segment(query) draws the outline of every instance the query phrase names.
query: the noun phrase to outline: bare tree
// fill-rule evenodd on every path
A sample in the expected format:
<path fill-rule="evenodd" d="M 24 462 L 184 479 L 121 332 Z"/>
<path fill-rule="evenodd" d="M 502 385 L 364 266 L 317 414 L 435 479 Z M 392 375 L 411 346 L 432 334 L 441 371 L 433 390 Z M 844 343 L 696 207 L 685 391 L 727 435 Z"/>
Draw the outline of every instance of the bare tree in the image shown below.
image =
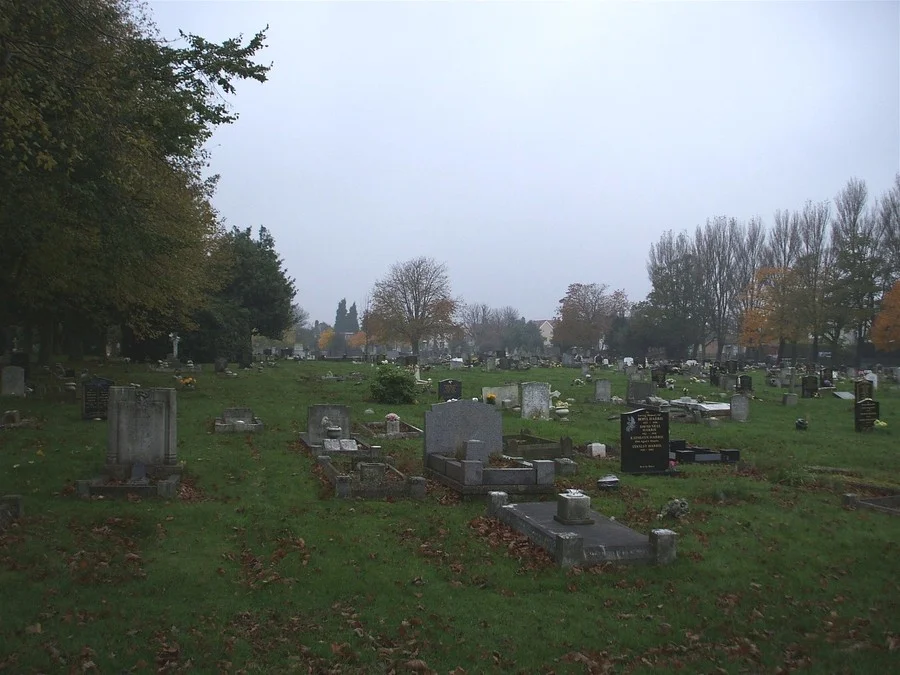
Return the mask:
<path fill-rule="evenodd" d="M 801 308 L 805 327 L 812 336 L 812 360 L 817 363 L 819 351 L 819 341 L 824 331 L 825 311 L 826 280 L 829 274 L 831 261 L 831 250 L 829 236 L 829 227 L 831 216 L 830 206 L 827 201 L 817 202 L 807 201 L 799 218 L 800 251 L 797 266 L 803 289 L 803 296 Z"/>
<path fill-rule="evenodd" d="M 694 244 L 695 253 L 702 272 L 702 284 L 698 290 L 707 308 L 710 329 L 718 344 L 716 358 L 720 360 L 726 340 L 734 327 L 735 311 L 735 300 L 739 292 L 736 273 L 736 262 L 739 234 L 737 220 L 721 216 L 708 221 L 704 227 L 698 226 L 695 233 Z"/>
<path fill-rule="evenodd" d="M 609 331 L 615 318 L 626 314 L 629 305 L 626 294 L 622 289 L 607 293 L 607 285 L 594 283 L 588 284 L 569 284 L 565 297 L 560 300 L 553 337 L 554 342 L 563 349 L 573 347 L 596 348 Z"/>
<path fill-rule="evenodd" d="M 735 265 L 735 283 L 737 288 L 736 305 L 738 318 L 742 319 L 749 312 L 756 309 L 759 299 L 751 290 L 756 287 L 755 280 L 758 271 L 762 268 L 766 253 L 766 233 L 761 219 L 757 217 L 752 219 L 744 226 L 739 226 Z"/>
<path fill-rule="evenodd" d="M 395 263 L 385 277 L 375 283 L 372 293 L 372 314 L 386 336 L 404 340 L 410 344 L 414 355 L 419 355 L 421 341 L 447 333 L 456 329 L 453 317 L 456 311 L 457 302 L 451 297 L 451 286 L 445 265 L 426 257 L 418 257 L 402 263 Z"/>
<path fill-rule="evenodd" d="M 770 271 L 768 275 L 772 289 L 768 294 L 769 301 L 775 304 L 768 309 L 773 317 L 787 317 L 796 307 L 796 279 L 792 273 L 797 263 L 800 253 L 801 240 L 800 235 L 800 215 L 787 209 L 775 211 L 774 221 L 765 255 L 765 265 Z M 778 336 L 778 356 L 779 360 L 783 357 L 787 333 L 795 333 L 783 322 L 779 322 L 774 331 Z"/>
<path fill-rule="evenodd" d="M 884 253 L 885 266 L 882 274 L 883 280 L 883 292 L 887 293 L 896 281 L 900 280 L 900 173 L 898 173 L 892 186 L 882 197 L 878 213 L 879 223 L 879 244 Z"/>
<path fill-rule="evenodd" d="M 856 332 L 856 366 L 860 365 L 862 349 L 877 308 L 877 301 L 880 297 L 879 271 L 882 267 L 878 245 L 879 239 L 875 211 L 867 211 L 868 192 L 864 181 L 852 178 L 835 198 L 836 217 L 832 227 L 832 246 L 835 270 L 833 291 L 834 303 L 848 310 L 850 323 Z"/>

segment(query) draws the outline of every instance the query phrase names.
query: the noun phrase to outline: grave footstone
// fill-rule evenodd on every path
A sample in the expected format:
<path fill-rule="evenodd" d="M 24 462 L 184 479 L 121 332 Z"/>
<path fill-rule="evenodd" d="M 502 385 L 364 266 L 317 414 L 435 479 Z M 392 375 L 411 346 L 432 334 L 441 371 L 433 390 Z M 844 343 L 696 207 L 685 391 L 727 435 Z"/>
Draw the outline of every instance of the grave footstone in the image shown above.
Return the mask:
<path fill-rule="evenodd" d="M 669 413 L 644 409 L 640 409 L 627 413 L 623 413 L 620 417 L 621 447 L 621 472 L 626 473 L 662 473 L 667 471 L 669 466 Z"/>
<path fill-rule="evenodd" d="M 103 420 L 107 419 L 108 414 L 109 396 L 110 387 L 116 383 L 112 380 L 96 376 L 82 383 L 82 419 L 87 420 L 99 419 Z"/>

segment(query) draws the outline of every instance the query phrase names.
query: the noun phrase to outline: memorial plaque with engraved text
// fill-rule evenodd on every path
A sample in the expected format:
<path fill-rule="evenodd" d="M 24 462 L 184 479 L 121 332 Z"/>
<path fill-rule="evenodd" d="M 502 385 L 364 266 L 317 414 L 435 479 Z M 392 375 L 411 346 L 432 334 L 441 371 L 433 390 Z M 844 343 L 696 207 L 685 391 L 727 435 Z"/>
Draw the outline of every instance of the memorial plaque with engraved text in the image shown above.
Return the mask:
<path fill-rule="evenodd" d="M 621 472 L 626 473 L 658 473 L 668 470 L 669 454 L 669 413 L 641 409 L 620 415 L 621 435 Z"/>

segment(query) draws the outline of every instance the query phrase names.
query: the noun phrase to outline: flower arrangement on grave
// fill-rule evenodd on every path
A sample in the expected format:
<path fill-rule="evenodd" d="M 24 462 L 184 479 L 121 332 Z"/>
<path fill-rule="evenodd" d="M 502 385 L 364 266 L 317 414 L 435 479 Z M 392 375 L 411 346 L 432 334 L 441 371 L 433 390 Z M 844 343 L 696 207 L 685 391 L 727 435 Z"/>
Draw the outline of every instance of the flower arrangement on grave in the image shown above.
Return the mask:
<path fill-rule="evenodd" d="M 490 405 L 495 405 L 496 401 L 496 394 L 492 393 L 489 393 L 485 398 L 485 402 Z"/>
<path fill-rule="evenodd" d="M 875 419 L 873 423 L 874 427 L 883 428 L 888 426 L 886 422 L 879 419 Z"/>
<path fill-rule="evenodd" d="M 182 387 L 186 389 L 195 389 L 196 385 L 196 380 L 192 377 L 188 376 L 186 377 L 182 377 L 179 381 Z"/>
<path fill-rule="evenodd" d="M 669 501 L 660 511 L 657 517 L 659 520 L 669 517 L 677 519 L 681 518 L 689 513 L 689 506 L 687 500 L 675 498 Z"/>
<path fill-rule="evenodd" d="M 385 420 L 390 422 L 399 421 L 400 419 L 399 415 L 395 413 L 389 413 L 385 416 Z"/>

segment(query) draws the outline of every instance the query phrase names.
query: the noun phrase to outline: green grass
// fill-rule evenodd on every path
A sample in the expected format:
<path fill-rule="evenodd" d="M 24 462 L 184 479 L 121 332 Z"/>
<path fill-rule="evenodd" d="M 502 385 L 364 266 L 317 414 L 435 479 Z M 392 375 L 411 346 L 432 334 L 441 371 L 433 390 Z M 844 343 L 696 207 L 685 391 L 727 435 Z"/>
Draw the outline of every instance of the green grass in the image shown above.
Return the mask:
<path fill-rule="evenodd" d="M 718 428 L 672 423 L 671 436 L 714 448 L 737 447 L 751 467 L 741 472 L 730 466 L 685 466 L 679 478 L 623 476 L 619 492 L 596 494 L 595 479 L 618 469 L 617 461 L 579 458 L 579 473 L 558 485 L 588 488 L 595 508 L 645 533 L 656 526 L 658 509 L 671 497 L 686 497 L 692 512 L 673 527 L 679 534 L 678 561 L 664 568 L 607 566 L 563 571 L 503 528 L 483 519 L 484 503 L 458 500 L 444 489 L 431 489 L 426 501 L 339 501 L 328 497 L 296 439 L 310 403 L 347 403 L 355 421 L 374 420 L 393 410 L 420 429 L 434 394 L 423 395 L 416 405 L 390 407 L 369 403 L 367 383 L 321 383 L 320 374 L 370 370 L 369 366 L 292 362 L 227 380 L 202 372 L 197 390 L 179 392 L 179 449 L 195 499 L 167 502 L 82 500 L 73 495 L 73 482 L 98 475 L 105 457 L 105 423 L 79 420 L 79 406 L 46 400 L 2 403 L 40 421 L 39 428 L 0 431 L 0 494 L 24 494 L 26 517 L 0 536 L 0 672 L 424 672 L 500 673 L 767 672 L 875 673 L 896 670 L 900 651 L 900 596 L 896 562 L 900 553 L 900 519 L 873 512 L 842 510 L 840 494 L 856 483 L 896 486 L 900 467 L 900 398 L 896 391 L 879 391 L 885 428 L 866 434 L 854 433 L 851 405 L 834 397 L 800 401 L 796 409 L 780 406 L 781 391 L 760 387 L 747 424 L 727 423 Z M 522 380 L 547 381 L 575 401 L 569 423 L 526 421 L 504 412 L 504 431 L 618 444 L 618 419 L 607 419 L 625 408 L 589 403 L 594 386 L 574 387 L 575 369 L 539 369 L 524 373 L 432 371 L 425 376 L 461 378 L 466 396 L 480 396 L 480 386 Z M 250 405 L 267 425 L 261 436 L 212 435 L 212 420 L 231 405 Z M 169 387 L 172 377 L 114 365 L 98 371 L 120 382 Z M 421 473 L 421 440 L 383 443 L 405 472 Z M 848 469 L 859 478 L 808 471 L 810 465 Z M 692 393 L 718 399 L 708 386 L 687 384 Z M 613 380 L 613 394 L 624 395 L 624 378 L 598 373 Z M 810 420 L 809 432 L 794 431 L 797 416 Z"/>

